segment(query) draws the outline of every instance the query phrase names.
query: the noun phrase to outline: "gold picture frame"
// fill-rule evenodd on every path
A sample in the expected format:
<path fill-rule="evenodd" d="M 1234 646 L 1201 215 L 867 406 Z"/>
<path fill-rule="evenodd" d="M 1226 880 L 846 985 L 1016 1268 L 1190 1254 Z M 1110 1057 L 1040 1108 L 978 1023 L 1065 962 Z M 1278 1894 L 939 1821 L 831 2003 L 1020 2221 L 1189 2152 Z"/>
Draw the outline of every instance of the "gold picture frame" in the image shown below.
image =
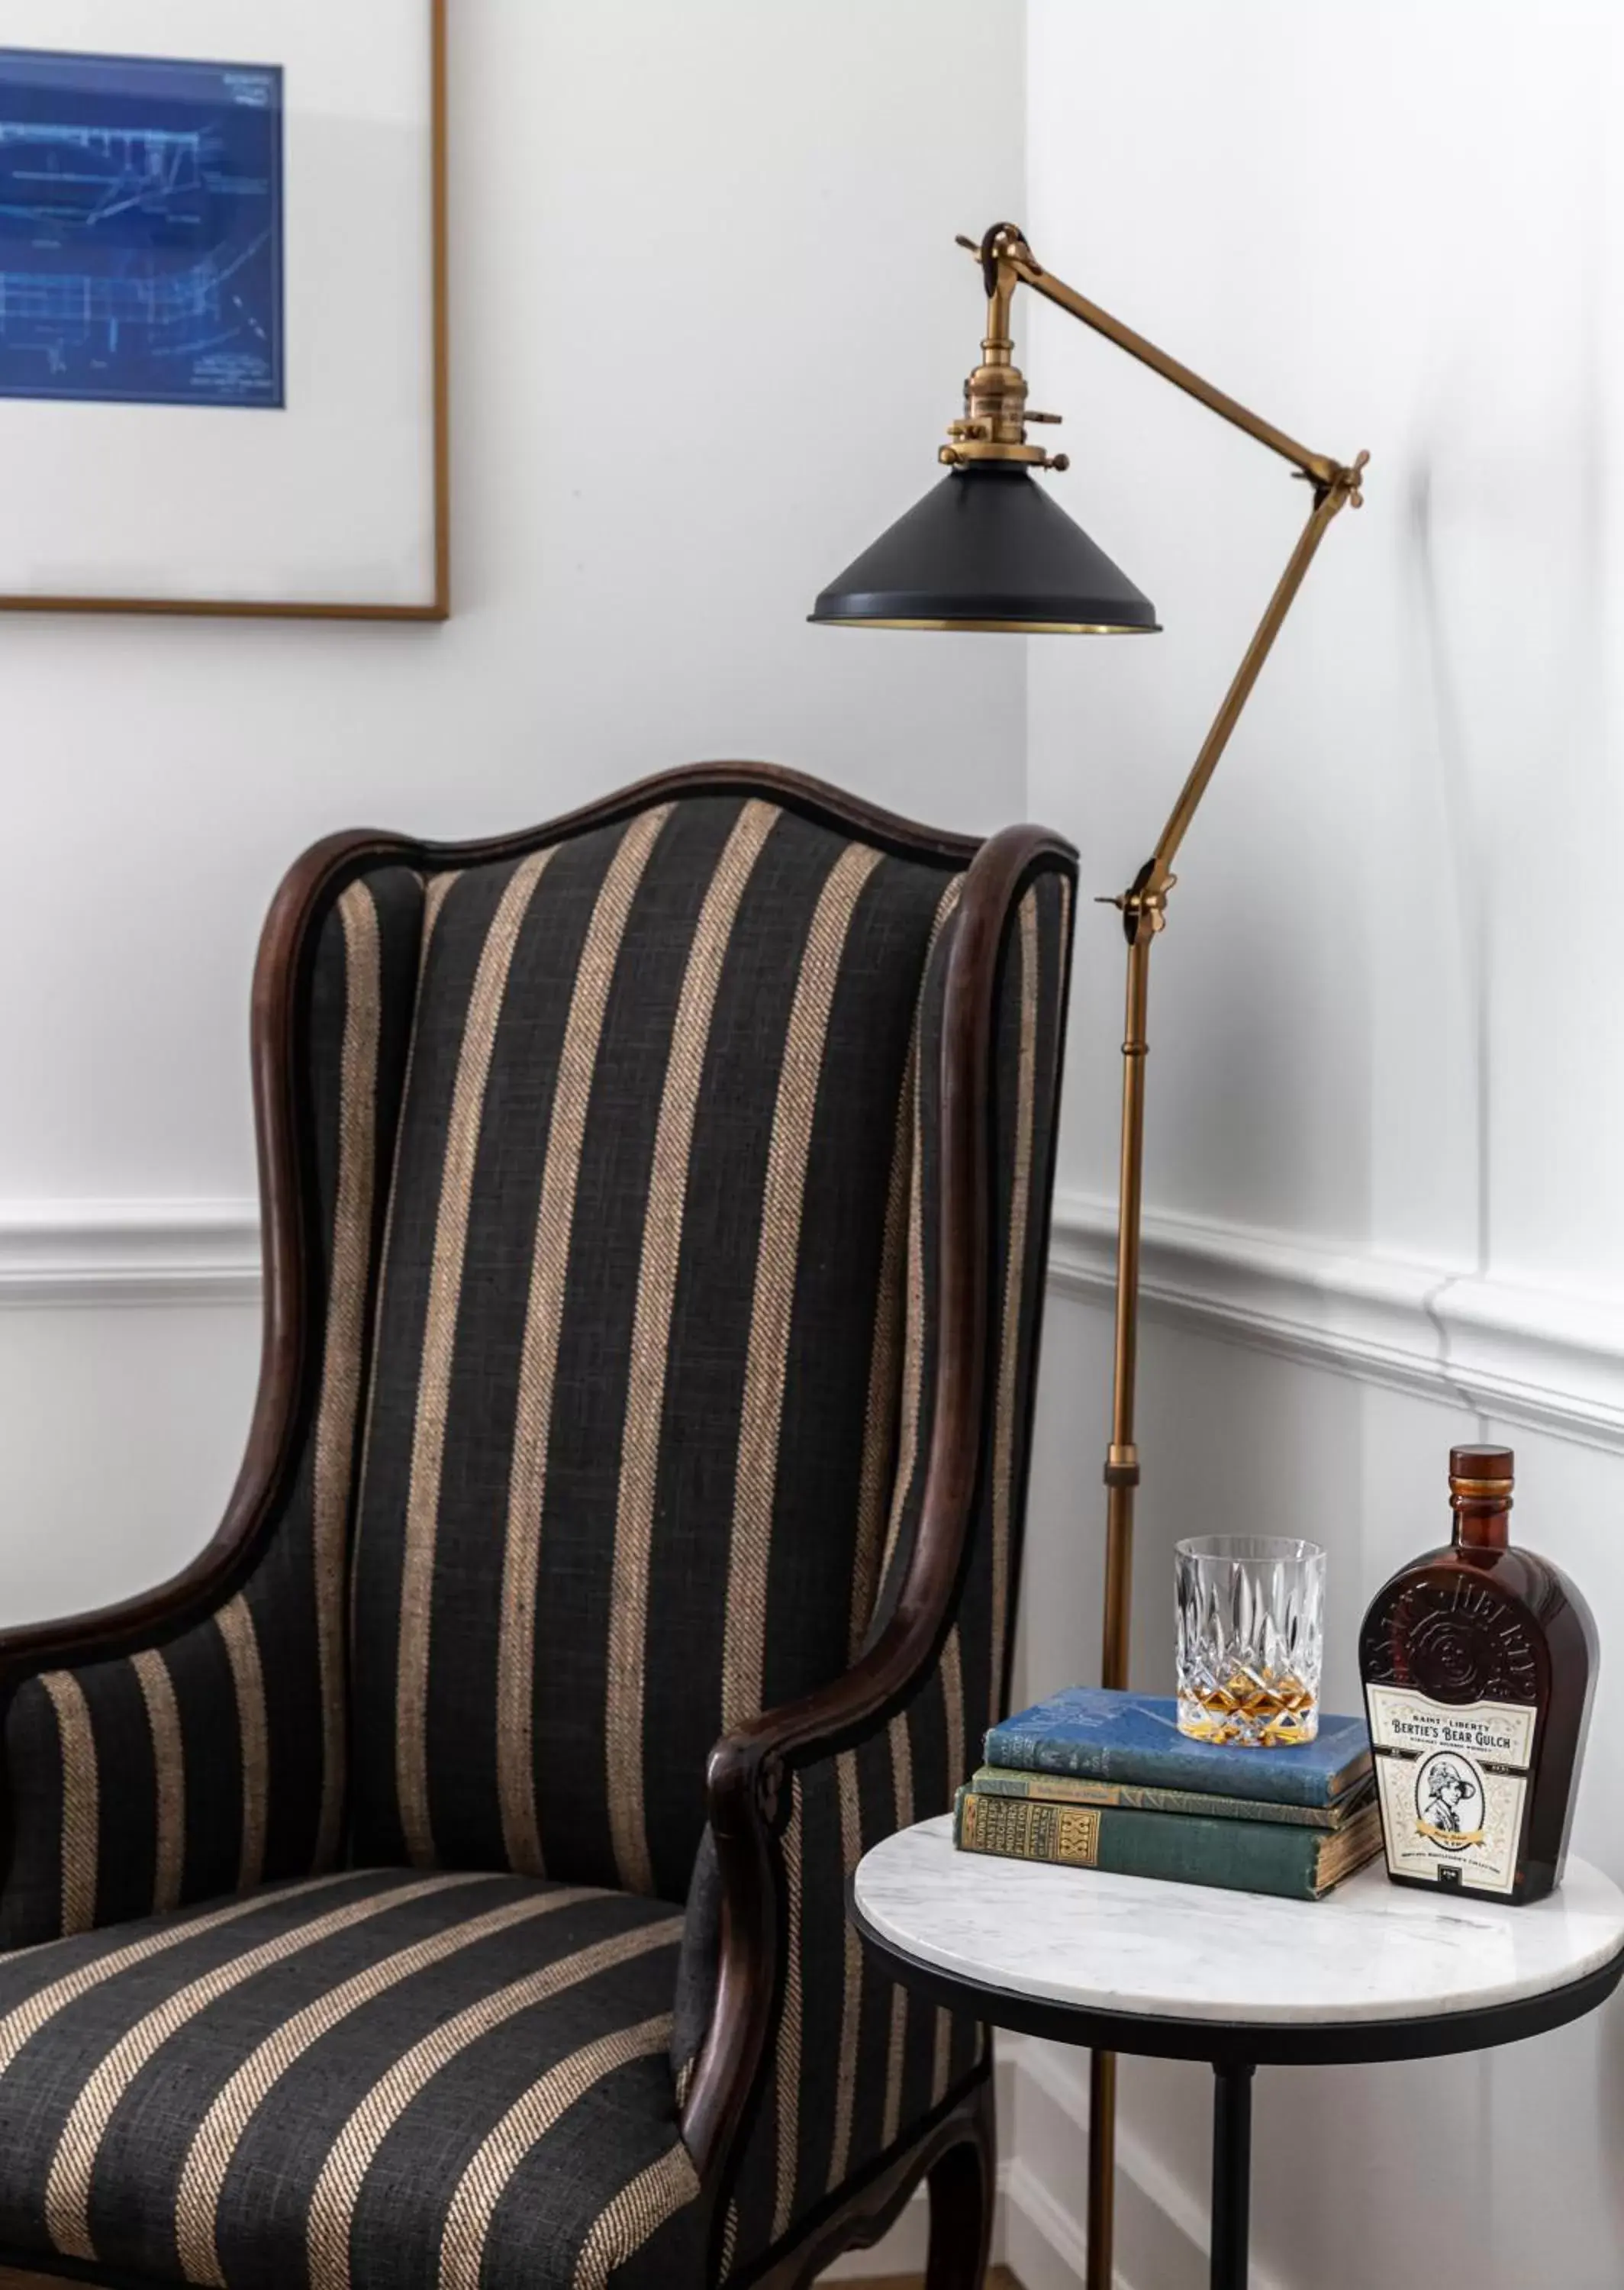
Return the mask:
<path fill-rule="evenodd" d="M 442 622 L 451 614 L 449 340 L 448 331 L 447 0 L 422 0 L 428 12 L 430 79 L 428 96 L 430 270 L 428 321 L 431 339 L 432 591 L 422 602 L 292 601 L 252 598 L 0 590 L 0 612 L 34 613 L 123 613 L 169 617 Z"/>

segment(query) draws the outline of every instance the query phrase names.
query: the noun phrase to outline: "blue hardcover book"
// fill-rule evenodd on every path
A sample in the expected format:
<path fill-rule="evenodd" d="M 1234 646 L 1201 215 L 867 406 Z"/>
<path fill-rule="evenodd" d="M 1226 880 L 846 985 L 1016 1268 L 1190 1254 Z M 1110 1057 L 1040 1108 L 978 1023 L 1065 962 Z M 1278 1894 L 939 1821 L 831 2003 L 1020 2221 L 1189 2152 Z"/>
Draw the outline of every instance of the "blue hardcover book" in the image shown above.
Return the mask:
<path fill-rule="evenodd" d="M 991 1728 L 985 1740 L 986 1764 L 1022 1772 L 1068 1774 L 1140 1785 L 1168 1787 L 1306 1806 L 1328 1806 L 1369 1775 L 1372 1764 L 1367 1726 L 1364 1718 L 1322 1716 L 1317 1737 L 1311 1744 L 1270 1749 L 1199 1742 L 1179 1733 L 1173 1698 L 1080 1687 L 1064 1691 Z"/>

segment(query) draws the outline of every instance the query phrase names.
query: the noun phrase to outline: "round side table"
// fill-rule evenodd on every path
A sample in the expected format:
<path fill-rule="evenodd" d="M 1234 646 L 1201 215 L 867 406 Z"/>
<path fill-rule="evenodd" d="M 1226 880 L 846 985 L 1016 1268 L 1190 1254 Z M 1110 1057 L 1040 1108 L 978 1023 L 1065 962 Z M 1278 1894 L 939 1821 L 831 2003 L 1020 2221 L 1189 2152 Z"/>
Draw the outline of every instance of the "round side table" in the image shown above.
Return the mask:
<path fill-rule="evenodd" d="M 896 1833 L 862 1858 L 851 1883 L 851 1915 L 864 1945 L 908 1987 L 990 2024 L 1112 2053 L 1208 2061 L 1215 2070 L 1211 2283 L 1213 2290 L 1246 2290 L 1248 2259 L 1252 2078 L 1259 2064 L 1364 2064 L 1503 2046 L 1567 2023 L 1600 2006 L 1624 1975 L 1624 1892 L 1588 1863 L 1570 1858 L 1563 1889 L 1541 1903 L 1516 1909 L 1394 1886 L 1376 1862 L 1318 1902 L 1308 1903 L 956 1852 L 949 1815 Z"/>

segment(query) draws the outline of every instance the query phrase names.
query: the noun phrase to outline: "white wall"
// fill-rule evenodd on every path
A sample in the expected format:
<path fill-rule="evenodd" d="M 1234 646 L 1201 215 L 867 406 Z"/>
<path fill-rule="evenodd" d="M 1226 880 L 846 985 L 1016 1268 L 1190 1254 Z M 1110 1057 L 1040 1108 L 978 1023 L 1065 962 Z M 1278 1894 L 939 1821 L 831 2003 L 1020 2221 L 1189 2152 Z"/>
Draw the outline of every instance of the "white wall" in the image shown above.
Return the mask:
<path fill-rule="evenodd" d="M 248 976 L 260 920 L 283 867 L 328 829 L 371 822 L 455 837 L 530 823 L 653 768 L 708 755 L 775 757 L 943 823 L 988 827 L 1020 813 L 1024 777 L 1024 667 L 1017 647 L 943 647 L 808 629 L 814 592 L 926 484 L 980 327 L 954 232 L 1019 203 L 1023 137 L 1022 13 L 1018 1 L 690 0 L 680 9 L 628 0 L 455 0 L 450 53 L 455 618 L 443 629 L 0 617 L 8 881 L 0 909 L 0 1614 L 10 1620 L 97 1602 L 163 1574 L 212 1532 L 241 1447 L 257 1350 L 245 1203 L 254 1191 L 245 1046 Z M 219 1287 L 196 1273 L 213 1225 L 228 1300 L 197 1309 L 105 1309 L 109 1283 L 189 1301 Z M 94 1305 L 55 1309 L 72 1282 Z"/>
<path fill-rule="evenodd" d="M 1170 0 L 1126 12 L 1036 1 L 1031 20 L 1029 227 L 1041 258 L 1322 451 L 1372 450 L 1368 508 L 1335 526 L 1183 854 L 1185 878 L 1158 965 L 1151 1191 L 1156 1202 L 1464 1265 L 1486 1248 L 1502 1276 L 1612 1288 L 1624 1285 L 1624 1062 L 1608 1053 L 1613 861 L 1624 818 L 1624 783 L 1608 750 L 1620 701 L 1624 479 L 1605 423 L 1624 342 L 1624 174 L 1609 151 L 1624 61 L 1617 11 L 1433 0 L 1428 8 L 1235 0 L 1220 12 Z M 1284 465 L 1043 305 L 1028 317 L 1036 393 L 1067 410 L 1076 464 L 1061 494 L 1158 602 L 1167 633 L 1146 645 L 1032 646 L 1032 799 L 1083 830 L 1100 890 L 1117 889 L 1144 854 L 1307 508 Z M 1105 1190 L 1115 1150 L 1107 1092 L 1072 1108 L 1066 1180 Z M 1085 1072 L 1119 1022 L 1109 963 L 1091 981 L 1074 1047 Z"/>
<path fill-rule="evenodd" d="M 1519 1448 L 1518 1530 L 1570 1567 L 1596 1605 L 1610 1666 L 1624 1632 L 1624 1084 L 1616 925 L 1624 482 L 1607 440 L 1624 350 L 1624 190 L 1612 124 L 1624 92 L 1624 27 L 1603 0 L 1589 7 L 1159 0 L 1131 11 L 1032 0 L 1027 225 L 1040 260 L 1311 445 L 1343 457 L 1371 448 L 1367 508 L 1335 526 L 1188 843 L 1151 991 L 1148 1282 L 1134 1682 L 1170 1683 L 1172 1541 L 1195 1528 L 1310 1533 L 1332 1550 L 1330 1699 L 1355 1707 L 1354 1635 L 1365 1600 L 1390 1570 L 1444 1535 L 1446 1446 L 1484 1429 Z M 1611 2160 L 1624 2133 L 1624 2011 L 1496 2057 L 1357 2071 L 1264 2071 L 1258 2094 L 1255 2278 L 1268 2290 L 1424 2290 L 1442 2275 L 1500 2290 L 1561 2278 L 1577 2290 L 1617 2290 L 1624 2207 Z M 1284 467 L 1052 311 L 1023 312 L 1036 401 L 1065 412 L 1074 468 L 1060 495 L 1158 604 L 1167 633 L 1145 644 L 1031 645 L 1029 807 L 1080 840 L 1088 888 L 1120 889 L 1148 849 L 1308 505 Z M 1095 1671 L 1120 988 L 1115 917 L 1084 906 L 1025 1612 L 1025 1683 L 1034 1693 Z M 1119 2264 L 1132 2290 L 1196 2290 L 1209 2164 L 1205 2070 L 1134 2062 L 1125 2070 Z M 1084 2062 L 1041 2054 L 1023 2089 L 1023 2158 L 1085 2117 Z M 1580 1796 L 1577 1848 L 1624 1879 L 1624 1786 L 1599 1740 Z M 1050 2282 L 1062 2232 L 1027 2262 L 1032 2290 Z"/>
<path fill-rule="evenodd" d="M 1077 835 L 1088 889 L 1117 890 L 1143 856 L 1306 506 L 1280 465 L 1050 312 L 1021 308 L 1036 399 L 1068 414 L 1066 501 L 1156 599 L 1168 632 L 1141 645 L 886 640 L 806 629 L 811 593 L 926 484 L 980 316 L 950 233 L 1023 214 L 1040 258 L 1318 448 L 1372 451 L 1369 508 L 1336 527 L 1190 841 L 1155 975 L 1137 1679 L 1166 1680 L 1171 1542 L 1191 1524 L 1310 1530 L 1332 1549 L 1332 1698 L 1352 1699 L 1351 1629 L 1375 1582 L 1438 1531 L 1444 1447 L 1482 1421 L 1518 1441 L 1526 1533 L 1572 1566 L 1612 1642 L 1623 1629 L 1624 1101 L 1610 872 L 1619 840 L 1620 483 L 1607 418 L 1617 390 L 1624 193 L 1606 130 L 1624 75 L 1611 9 L 1510 4 L 1064 0 L 456 0 L 452 51 L 457 617 L 443 630 L 0 619 L 12 868 L 0 912 L 0 1616 L 100 1601 L 165 1572 L 210 1531 L 237 1458 L 256 1357 L 244 1001 L 256 926 L 282 865 L 317 833 L 367 819 L 452 835 L 524 822 L 663 762 L 714 753 L 776 755 L 927 817 L 986 826 L 1026 810 Z M 1424 2290 L 1442 2266 L 1491 2290 L 1617 2290 L 1621 2014 L 1489 2062 L 1261 2078 L 1256 2222 L 1261 2290 Z M 1034 1692 L 1094 1671 L 1121 948 L 1109 916 L 1084 905 L 1026 1596 L 1025 1679 Z M 1128 2069 L 1119 2247 L 1126 2290 L 1194 2290 L 1204 2278 L 1207 2096 L 1197 2069 Z M 1003 2245 L 1032 2290 L 1078 2278 L 1082 2062 L 1011 2046 Z M 1580 1806 L 1579 1847 L 1624 1878 L 1620 1782 L 1594 1757 Z"/>

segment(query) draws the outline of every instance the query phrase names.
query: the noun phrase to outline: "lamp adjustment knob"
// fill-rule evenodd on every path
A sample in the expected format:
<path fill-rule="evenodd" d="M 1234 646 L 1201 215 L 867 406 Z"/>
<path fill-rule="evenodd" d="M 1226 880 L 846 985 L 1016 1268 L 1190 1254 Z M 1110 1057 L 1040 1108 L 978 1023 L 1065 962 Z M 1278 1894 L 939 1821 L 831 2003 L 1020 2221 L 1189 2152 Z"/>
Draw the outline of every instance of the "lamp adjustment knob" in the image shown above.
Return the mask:
<path fill-rule="evenodd" d="M 1062 422 L 1063 417 L 1056 413 L 1027 410 L 1024 419 L 1029 422 L 1059 426 Z"/>
<path fill-rule="evenodd" d="M 1355 508 L 1364 506 L 1362 482 L 1363 473 L 1370 460 L 1369 451 L 1362 449 L 1350 465 L 1331 465 L 1329 476 L 1318 476 L 1303 468 L 1293 473 L 1299 479 L 1315 484 L 1316 503 L 1334 495 L 1340 502 Z"/>
<path fill-rule="evenodd" d="M 1296 480 L 1312 484 L 1317 507 L 1333 497 L 1338 505 L 1360 508 L 1364 504 L 1362 476 L 1371 457 L 1367 450 L 1361 449 L 1349 466 L 1326 462 L 1318 468 L 1301 468 L 1292 472 Z"/>

